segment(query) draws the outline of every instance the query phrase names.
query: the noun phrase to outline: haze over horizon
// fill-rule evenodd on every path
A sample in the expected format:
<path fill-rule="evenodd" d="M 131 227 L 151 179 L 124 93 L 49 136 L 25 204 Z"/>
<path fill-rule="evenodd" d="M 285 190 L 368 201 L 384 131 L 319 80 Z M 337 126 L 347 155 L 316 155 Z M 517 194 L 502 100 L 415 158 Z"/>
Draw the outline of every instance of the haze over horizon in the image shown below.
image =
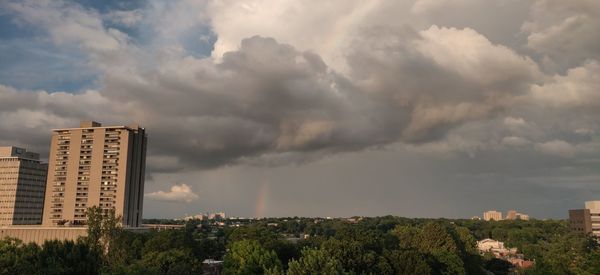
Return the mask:
<path fill-rule="evenodd" d="M 312 1 L 92 1 L 9 0 L 0 3 L 0 146 L 19 146 L 48 157 L 51 129 L 77 127 L 80 120 L 90 119 L 109 125 L 137 123 L 147 129 L 149 138 L 144 216 L 176 218 L 188 214 L 222 211 L 234 216 L 369 216 L 446 217 L 467 218 L 489 210 L 516 210 L 537 218 L 566 218 L 568 209 L 582 208 L 585 200 L 600 200 L 600 1 L 510 0 Z"/>

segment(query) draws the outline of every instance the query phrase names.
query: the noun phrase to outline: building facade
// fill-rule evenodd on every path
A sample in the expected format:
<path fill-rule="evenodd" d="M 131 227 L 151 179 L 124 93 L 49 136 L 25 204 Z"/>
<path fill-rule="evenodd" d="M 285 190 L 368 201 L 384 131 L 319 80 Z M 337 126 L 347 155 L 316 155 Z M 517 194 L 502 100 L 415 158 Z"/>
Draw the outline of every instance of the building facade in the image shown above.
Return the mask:
<path fill-rule="evenodd" d="M 592 235 L 596 237 L 600 237 L 600 201 L 586 201 L 585 204 L 585 209 L 589 210 L 590 219 L 591 227 L 591 231 Z"/>
<path fill-rule="evenodd" d="M 571 231 L 576 232 L 587 234 L 590 234 L 596 238 L 600 238 L 600 201 L 585 201 L 585 209 L 579 209 L 569 210 L 569 224 Z"/>
<path fill-rule="evenodd" d="M 569 227 L 571 231 L 581 233 L 588 234 L 592 232 L 591 221 L 591 217 L 589 209 L 576 209 L 572 210 L 569 210 Z"/>
<path fill-rule="evenodd" d="M 16 147 L 0 147 L 0 226 L 15 225 L 28 225 L 41 224 L 42 220 L 44 201 L 44 195 L 46 183 L 46 177 L 48 166 L 39 160 L 39 154 L 30 152 L 24 149 Z"/>
<path fill-rule="evenodd" d="M 509 220 L 515 220 L 517 217 L 517 212 L 514 210 L 509 210 L 506 215 L 506 219 Z"/>
<path fill-rule="evenodd" d="M 88 207 L 98 206 L 106 213 L 112 209 L 121 217 L 123 225 L 127 227 L 137 227 L 141 223 L 143 206 L 144 179 L 147 138 L 144 128 L 137 126 L 103 126 L 99 123 L 92 121 L 82 121 L 79 128 L 54 129 L 52 135 L 49 162 L 49 173 L 46 188 L 43 223 L 44 226 L 54 226 L 67 224 L 82 225 L 86 223 L 86 211 Z"/>
<path fill-rule="evenodd" d="M 514 210 L 508 210 L 506 216 L 505 220 L 529 220 L 529 215 L 517 212 Z"/>
<path fill-rule="evenodd" d="M 502 213 L 498 211 L 492 210 L 491 211 L 487 211 L 483 213 L 483 218 L 486 222 L 487 221 L 493 220 L 498 221 L 502 220 Z"/>

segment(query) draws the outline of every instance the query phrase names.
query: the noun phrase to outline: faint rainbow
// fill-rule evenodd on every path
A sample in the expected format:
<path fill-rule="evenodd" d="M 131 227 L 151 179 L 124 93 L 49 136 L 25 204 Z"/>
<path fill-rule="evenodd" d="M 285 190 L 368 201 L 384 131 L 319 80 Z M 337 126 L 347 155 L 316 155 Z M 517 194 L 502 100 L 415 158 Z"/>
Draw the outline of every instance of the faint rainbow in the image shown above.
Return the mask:
<path fill-rule="evenodd" d="M 265 216 L 266 204 L 266 200 L 268 196 L 269 190 L 269 186 L 268 182 L 264 181 L 260 183 L 258 194 L 255 207 L 255 217 L 260 218 Z"/>

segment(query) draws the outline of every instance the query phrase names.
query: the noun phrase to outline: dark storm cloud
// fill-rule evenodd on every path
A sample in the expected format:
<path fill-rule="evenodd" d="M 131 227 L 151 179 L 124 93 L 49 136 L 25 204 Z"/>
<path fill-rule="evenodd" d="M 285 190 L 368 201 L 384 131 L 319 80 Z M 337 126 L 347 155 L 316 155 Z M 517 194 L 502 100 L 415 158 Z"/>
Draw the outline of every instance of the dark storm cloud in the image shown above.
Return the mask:
<path fill-rule="evenodd" d="M 526 85 L 536 78 L 537 68 L 531 61 L 519 57 L 512 51 L 492 44 L 474 31 L 433 27 L 420 33 L 413 31 L 406 35 L 397 35 L 367 32 L 357 49 L 349 55 L 350 77 L 339 74 L 327 66 L 317 54 L 301 51 L 270 38 L 255 37 L 242 40 L 240 50 L 225 53 L 221 62 L 216 64 L 209 60 L 187 57 L 164 67 L 137 75 L 107 74 L 102 94 L 110 101 L 125 105 L 140 112 L 136 118 L 153 132 L 153 154 L 165 156 L 176 156 L 192 167 L 210 167 L 236 163 L 242 158 L 290 152 L 325 153 L 352 151 L 396 142 L 421 143 L 442 138 L 449 129 L 468 121 L 486 118 L 503 109 L 512 96 L 524 94 Z M 472 64 L 463 61 L 464 71 L 458 71 L 445 65 L 455 60 L 437 60 L 451 55 L 453 41 L 446 41 L 447 45 L 435 40 L 440 36 L 462 42 L 472 40 L 479 44 L 472 54 L 483 57 Z M 482 66 L 483 73 L 470 69 L 466 66 Z M 490 78 L 487 74 L 504 76 Z M 462 56 L 449 56 L 458 60 Z"/>
<path fill-rule="evenodd" d="M 343 156 L 353 159 L 353 177 L 361 178 L 363 165 L 383 191 L 371 193 L 370 202 L 381 202 L 391 209 L 401 188 L 417 188 L 410 194 L 435 193 L 437 185 L 451 197 L 432 194 L 446 205 L 472 191 L 480 182 L 482 192 L 528 191 L 543 187 L 550 198 L 560 195 L 572 179 L 574 188 L 587 188 L 599 175 L 592 168 L 600 157 L 600 88 L 597 37 L 597 4 L 593 1 L 554 1 L 548 0 L 487 4 L 472 0 L 450 1 L 341 1 L 336 4 L 274 2 L 266 6 L 262 2 L 216 1 L 173 1 L 166 5 L 151 0 L 145 5 L 113 10 L 60 1 L 7 1 L 0 6 L 22 26 L 36 29 L 28 35 L 62 49 L 75 49 L 89 71 L 97 74 L 87 90 L 67 94 L 63 89 L 29 90 L 0 85 L 0 143 L 20 145 L 46 153 L 51 128 L 77 126 L 79 119 L 94 119 L 107 124 L 140 123 L 150 134 L 148 167 L 151 192 L 173 190 L 165 183 L 184 182 L 191 193 L 210 196 L 220 188 L 213 187 L 208 194 L 195 189 L 196 174 L 214 175 L 213 182 L 226 182 L 231 196 L 245 179 L 244 172 L 231 180 L 226 172 L 250 166 L 256 170 L 251 180 L 259 183 L 266 166 L 279 174 L 272 181 L 282 182 L 288 177 L 298 177 L 293 186 L 283 184 L 277 195 L 304 188 L 299 174 L 317 171 L 313 163 Z M 347 181 L 357 197 L 370 186 L 368 178 L 362 182 L 336 177 L 340 166 L 332 163 L 333 170 L 319 170 L 320 175 L 331 180 L 322 199 L 343 210 L 346 198 L 333 196 Z M 408 156 L 380 160 L 372 152 L 382 148 Z M 302 163 L 295 173 L 287 169 L 289 163 Z M 313 192 L 305 192 L 304 200 L 293 203 L 300 207 Z M 385 164 L 387 171 L 379 177 L 377 168 Z M 398 182 L 394 173 L 408 173 Z M 402 170 L 389 161 L 408 165 Z M 486 199 L 478 199 L 477 208 L 485 205 Z M 238 204 L 234 209 L 245 209 L 249 206 Z M 313 188 L 323 183 L 314 178 Z M 253 199 L 240 199 L 249 204 Z M 551 175 L 546 184 L 544 175 Z"/>

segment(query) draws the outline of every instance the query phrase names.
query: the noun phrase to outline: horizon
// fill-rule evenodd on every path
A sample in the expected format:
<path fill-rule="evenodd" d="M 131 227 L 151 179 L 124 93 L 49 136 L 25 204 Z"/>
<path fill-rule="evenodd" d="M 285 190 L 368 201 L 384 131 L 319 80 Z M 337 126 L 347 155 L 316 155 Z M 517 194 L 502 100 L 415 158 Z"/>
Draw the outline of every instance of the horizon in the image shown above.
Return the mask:
<path fill-rule="evenodd" d="M 583 209 L 585 201 L 600 200 L 600 34 L 600 4 L 589 1 L 532 0 L 487 2 L 473 1 L 336 1 L 325 3 L 238 1 L 31 1 L 10 0 L 0 4 L 0 112 L 0 146 L 17 146 L 39 154 L 41 159 L 48 160 L 51 129 L 77 127 L 79 121 L 89 119 L 108 125 L 140 124 L 149 134 L 143 218 L 172 219 L 203 212 L 221 212 L 240 217 L 384 217 L 468 219 L 494 209 L 504 213 L 512 209 L 538 220 L 568 218 L 568 209 Z"/>

